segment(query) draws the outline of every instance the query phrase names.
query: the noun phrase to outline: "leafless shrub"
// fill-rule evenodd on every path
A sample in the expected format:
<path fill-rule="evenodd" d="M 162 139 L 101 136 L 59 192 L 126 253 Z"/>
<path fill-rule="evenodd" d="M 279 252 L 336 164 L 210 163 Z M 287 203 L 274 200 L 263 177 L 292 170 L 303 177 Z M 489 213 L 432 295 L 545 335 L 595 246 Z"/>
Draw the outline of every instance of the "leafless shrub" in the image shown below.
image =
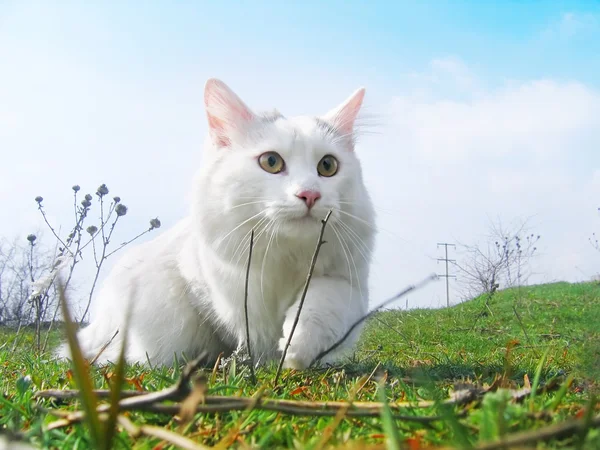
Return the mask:
<path fill-rule="evenodd" d="M 0 245 L 0 324 L 16 328 L 19 332 L 22 326 L 33 324 L 36 330 L 36 346 L 38 350 L 45 350 L 49 333 L 56 320 L 60 305 L 57 299 L 55 283 L 59 274 L 64 277 L 62 285 L 66 291 L 72 282 L 75 269 L 86 253 L 95 265 L 95 273 L 90 289 L 85 295 L 84 311 L 79 320 L 80 324 L 86 319 L 95 288 L 103 265 L 109 257 L 145 234 L 161 226 L 160 220 L 156 218 L 150 219 L 148 228 L 125 242 L 115 245 L 112 241 L 117 224 L 127 215 L 128 209 L 118 196 L 108 198 L 109 188 L 104 183 L 96 189 L 95 197 L 89 193 L 81 196 L 79 184 L 72 187 L 73 215 L 74 222 L 67 235 L 63 236 L 48 219 L 41 195 L 35 198 L 38 210 L 56 242 L 54 253 L 50 256 L 48 250 L 41 250 L 40 241 L 35 233 L 28 235 L 26 247 L 2 241 Z M 43 346 L 41 342 L 41 333 L 44 323 L 48 331 Z"/>
<path fill-rule="evenodd" d="M 500 221 L 490 222 L 488 235 L 483 243 L 471 244 L 458 244 L 457 249 L 460 258 L 454 264 L 457 270 L 457 281 L 464 296 L 470 298 L 483 294 L 493 295 L 497 289 L 525 285 L 531 275 L 530 261 L 538 252 L 537 244 L 541 237 L 539 234 L 531 233 L 528 229 L 525 221 L 513 227 L 506 227 Z"/>

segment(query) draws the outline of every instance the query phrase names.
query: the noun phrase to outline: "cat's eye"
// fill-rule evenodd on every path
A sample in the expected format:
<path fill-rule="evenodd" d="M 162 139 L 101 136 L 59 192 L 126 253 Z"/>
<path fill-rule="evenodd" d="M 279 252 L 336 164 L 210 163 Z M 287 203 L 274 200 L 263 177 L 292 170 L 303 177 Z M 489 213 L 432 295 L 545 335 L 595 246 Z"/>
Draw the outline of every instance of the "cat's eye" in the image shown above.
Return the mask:
<path fill-rule="evenodd" d="M 317 170 L 320 175 L 326 177 L 330 177 L 336 174 L 338 170 L 338 162 L 336 158 L 331 155 L 325 155 L 319 162 L 317 166 Z"/>
<path fill-rule="evenodd" d="M 276 174 L 284 170 L 285 166 L 285 163 L 282 157 L 278 153 L 270 151 L 272 152 L 266 152 L 259 156 L 258 161 L 262 169 L 272 174 Z"/>

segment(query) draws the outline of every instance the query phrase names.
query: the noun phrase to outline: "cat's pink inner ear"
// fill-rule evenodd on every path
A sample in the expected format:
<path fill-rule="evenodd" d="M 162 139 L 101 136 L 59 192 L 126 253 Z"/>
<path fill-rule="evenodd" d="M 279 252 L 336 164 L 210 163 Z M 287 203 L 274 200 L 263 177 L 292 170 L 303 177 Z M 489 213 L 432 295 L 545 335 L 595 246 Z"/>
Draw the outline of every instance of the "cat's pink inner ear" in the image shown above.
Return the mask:
<path fill-rule="evenodd" d="M 234 134 L 241 131 L 254 119 L 255 115 L 235 93 L 223 82 L 215 78 L 211 78 L 206 82 L 204 94 L 205 107 L 208 119 L 209 132 L 215 144 L 219 147 L 225 147 L 230 146 Z"/>
<path fill-rule="evenodd" d="M 341 104 L 327 113 L 323 118 L 344 135 L 352 135 L 355 121 L 361 108 L 365 93 L 365 88 L 362 87 L 358 89 Z"/>

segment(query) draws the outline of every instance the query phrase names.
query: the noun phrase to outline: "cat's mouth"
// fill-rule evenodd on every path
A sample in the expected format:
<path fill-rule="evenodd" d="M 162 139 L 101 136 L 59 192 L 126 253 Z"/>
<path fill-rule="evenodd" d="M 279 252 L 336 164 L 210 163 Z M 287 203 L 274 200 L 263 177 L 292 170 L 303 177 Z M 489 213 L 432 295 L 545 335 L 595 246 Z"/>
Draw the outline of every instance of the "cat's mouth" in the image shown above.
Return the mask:
<path fill-rule="evenodd" d="M 294 222 L 314 222 L 318 220 L 317 218 L 313 216 L 310 212 L 309 212 L 304 215 L 292 218 L 290 220 Z"/>
<path fill-rule="evenodd" d="M 318 223 L 326 217 L 327 211 L 324 212 L 320 211 L 315 211 L 312 209 L 307 209 L 305 212 L 293 215 L 288 216 L 287 220 L 293 223 Z"/>
<path fill-rule="evenodd" d="M 284 215 L 280 214 L 280 219 L 291 224 L 312 223 L 316 222 L 319 220 L 316 213 L 308 209 L 305 211 L 291 211 Z"/>
<path fill-rule="evenodd" d="M 322 206 L 318 208 L 282 208 L 273 213 L 273 219 L 295 225 L 302 224 L 318 223 L 327 216 L 328 209 L 324 209 Z"/>

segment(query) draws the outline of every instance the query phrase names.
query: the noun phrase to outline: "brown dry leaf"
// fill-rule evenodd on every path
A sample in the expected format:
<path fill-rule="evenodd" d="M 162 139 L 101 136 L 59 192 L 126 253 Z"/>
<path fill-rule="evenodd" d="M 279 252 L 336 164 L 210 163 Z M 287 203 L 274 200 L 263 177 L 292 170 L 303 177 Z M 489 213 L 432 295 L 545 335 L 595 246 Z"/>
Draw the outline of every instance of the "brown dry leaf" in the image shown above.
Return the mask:
<path fill-rule="evenodd" d="M 531 389 L 531 386 L 529 378 L 527 374 L 525 374 L 524 377 L 524 388 L 529 389 Z"/>
<path fill-rule="evenodd" d="M 415 367 L 428 366 L 432 365 L 432 360 L 428 359 L 422 360 L 415 359 L 410 362 L 411 367 Z"/>
<path fill-rule="evenodd" d="M 179 415 L 181 420 L 181 424 L 183 425 L 189 422 L 195 414 L 198 405 L 204 402 L 205 396 L 208 389 L 207 380 L 206 376 L 199 376 L 194 382 L 191 393 L 182 401 Z"/>
<path fill-rule="evenodd" d="M 301 386 L 295 389 L 290 392 L 290 395 L 298 395 L 305 392 L 305 391 L 309 389 L 307 386 Z"/>
<path fill-rule="evenodd" d="M 423 448 L 422 445 L 422 441 L 421 436 L 417 434 L 416 436 L 410 437 L 405 440 L 405 442 L 408 446 L 408 450 L 419 450 Z"/>
<path fill-rule="evenodd" d="M 387 370 L 385 370 L 381 376 L 380 378 L 380 382 L 384 384 L 385 384 L 387 380 L 389 375 Z"/>
<path fill-rule="evenodd" d="M 134 386 L 136 390 L 141 392 L 145 390 L 141 384 L 145 376 L 145 374 L 141 374 L 141 375 L 137 377 L 125 378 L 125 381 L 129 384 Z"/>
<path fill-rule="evenodd" d="M 490 386 L 486 388 L 486 392 L 489 391 L 494 392 L 504 384 L 504 377 L 505 376 L 496 374 L 495 378 Z"/>

